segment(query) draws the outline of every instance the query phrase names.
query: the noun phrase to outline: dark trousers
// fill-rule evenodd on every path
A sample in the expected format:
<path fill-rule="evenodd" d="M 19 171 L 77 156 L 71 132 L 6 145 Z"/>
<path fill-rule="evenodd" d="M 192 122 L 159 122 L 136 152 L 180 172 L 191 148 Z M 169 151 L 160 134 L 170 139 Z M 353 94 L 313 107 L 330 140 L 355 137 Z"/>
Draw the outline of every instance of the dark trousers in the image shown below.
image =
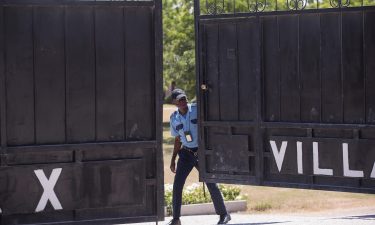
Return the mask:
<path fill-rule="evenodd" d="M 176 173 L 173 186 L 173 218 L 179 218 L 181 214 L 182 195 L 183 187 L 185 183 L 187 177 L 193 168 L 194 167 L 198 168 L 198 160 L 196 156 L 192 153 L 182 148 L 179 152 L 179 156 Z M 211 196 L 215 209 L 216 213 L 219 215 L 223 215 L 227 213 L 224 203 L 222 195 L 216 183 L 206 183 Z"/>

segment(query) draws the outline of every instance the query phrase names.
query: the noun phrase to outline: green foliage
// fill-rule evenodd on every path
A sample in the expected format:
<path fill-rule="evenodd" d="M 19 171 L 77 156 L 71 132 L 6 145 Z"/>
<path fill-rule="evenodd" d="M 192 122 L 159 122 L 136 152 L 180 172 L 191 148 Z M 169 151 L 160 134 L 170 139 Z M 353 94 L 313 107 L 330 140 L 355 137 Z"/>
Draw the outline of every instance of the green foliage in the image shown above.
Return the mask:
<path fill-rule="evenodd" d="M 163 37 L 164 59 L 163 65 L 164 69 L 164 89 L 167 90 L 172 81 L 176 81 L 176 86 L 185 90 L 189 98 L 195 98 L 195 45 L 193 4 L 193 0 L 163 0 Z"/>
<path fill-rule="evenodd" d="M 182 203 L 184 205 L 192 204 L 207 203 L 212 202 L 210 195 L 206 187 L 204 192 L 203 186 L 195 183 L 187 187 L 183 190 Z M 239 187 L 235 186 L 229 186 L 220 184 L 219 187 L 225 201 L 240 200 L 246 199 L 245 197 L 240 195 L 241 191 Z M 172 200 L 173 186 L 169 184 L 165 184 L 165 204 L 167 207 L 167 211 L 170 215 L 172 211 Z"/>
<path fill-rule="evenodd" d="M 232 200 L 236 200 L 239 197 L 241 197 L 240 194 L 241 191 L 239 187 L 233 186 L 228 186 L 220 184 L 219 183 L 219 188 L 221 191 L 223 195 L 224 199 Z"/>

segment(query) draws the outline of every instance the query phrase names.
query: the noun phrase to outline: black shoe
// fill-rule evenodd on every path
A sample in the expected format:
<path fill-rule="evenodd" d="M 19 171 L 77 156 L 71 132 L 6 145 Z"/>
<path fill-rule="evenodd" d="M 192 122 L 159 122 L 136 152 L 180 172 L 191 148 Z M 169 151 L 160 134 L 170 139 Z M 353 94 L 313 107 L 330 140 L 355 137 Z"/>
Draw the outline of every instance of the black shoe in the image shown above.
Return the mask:
<path fill-rule="evenodd" d="M 179 218 L 175 218 L 171 220 L 167 225 L 181 225 L 180 219 Z"/>
<path fill-rule="evenodd" d="M 227 213 L 228 214 L 220 215 L 220 219 L 217 224 L 226 224 L 231 220 L 231 216 Z"/>

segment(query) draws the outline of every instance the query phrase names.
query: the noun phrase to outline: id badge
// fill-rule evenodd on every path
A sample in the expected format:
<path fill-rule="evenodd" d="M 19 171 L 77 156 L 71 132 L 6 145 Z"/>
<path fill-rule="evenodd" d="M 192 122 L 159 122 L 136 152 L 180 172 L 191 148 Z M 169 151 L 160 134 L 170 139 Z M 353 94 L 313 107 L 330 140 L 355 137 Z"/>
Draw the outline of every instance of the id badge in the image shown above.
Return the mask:
<path fill-rule="evenodd" d="M 185 135 L 187 142 L 192 142 L 193 141 L 192 136 L 190 132 L 191 131 L 187 131 L 186 133 L 185 131 Z"/>

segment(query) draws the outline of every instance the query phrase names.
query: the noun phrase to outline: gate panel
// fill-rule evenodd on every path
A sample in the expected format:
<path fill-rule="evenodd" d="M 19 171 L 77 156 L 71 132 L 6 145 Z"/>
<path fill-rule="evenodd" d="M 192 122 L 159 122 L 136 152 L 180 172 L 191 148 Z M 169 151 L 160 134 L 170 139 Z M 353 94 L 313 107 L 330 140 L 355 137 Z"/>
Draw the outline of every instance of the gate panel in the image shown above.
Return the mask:
<path fill-rule="evenodd" d="M 162 87 L 161 70 L 161 2 L 143 1 L 47 1 L 31 0 L 0 1 L 0 48 L 0 225 L 27 224 L 108 224 L 163 220 L 163 180 L 161 138 Z"/>
<path fill-rule="evenodd" d="M 289 129 L 266 129 L 265 142 L 272 142 L 275 144 L 266 145 L 265 154 L 269 168 L 265 172 L 265 184 L 274 185 L 285 182 L 298 184 L 303 187 L 314 188 L 349 190 L 353 190 L 360 189 L 365 192 L 373 192 L 370 184 L 374 184 L 374 180 L 371 174 L 373 170 L 373 158 L 375 157 L 373 147 L 373 139 L 358 139 L 344 135 L 336 135 L 332 136 L 327 133 L 318 135 L 311 136 L 308 129 L 300 129 L 299 138 L 295 135 L 283 136 L 286 133 L 290 133 Z M 283 160 L 275 150 L 281 150 L 283 143 L 286 147 L 285 154 Z M 340 133 L 340 129 L 331 129 L 331 133 Z M 320 133 L 319 129 L 316 129 L 316 133 Z M 363 156 L 367 157 L 364 160 Z"/>
<path fill-rule="evenodd" d="M 237 24 L 229 24 L 223 23 L 213 26 L 209 24 L 203 28 L 206 30 L 205 37 L 205 43 L 207 43 L 206 55 L 208 63 L 206 69 L 207 76 L 205 80 L 209 89 L 207 100 L 212 106 L 207 111 L 207 116 L 209 121 L 222 120 L 233 120 L 248 121 L 255 120 L 256 114 L 256 76 L 249 76 L 248 69 L 256 72 L 260 70 L 257 56 L 259 47 L 259 38 L 258 27 L 255 18 L 247 22 L 241 22 Z M 217 56 L 221 56 L 219 60 Z"/>
<path fill-rule="evenodd" d="M 320 17 L 316 15 L 307 15 L 304 17 L 299 17 L 299 34 L 300 38 L 299 45 L 299 63 L 300 83 L 301 121 L 306 122 L 321 122 L 321 91 L 320 86 L 321 82 L 320 71 Z"/>
<path fill-rule="evenodd" d="M 238 83 L 239 101 L 238 105 L 239 109 L 239 121 L 256 121 L 256 116 L 257 111 L 256 102 L 257 84 L 256 76 L 252 76 L 248 74 L 256 74 L 260 71 L 258 54 L 259 56 L 259 27 L 257 24 L 257 18 L 252 18 L 247 21 L 239 23 L 237 24 L 238 46 L 237 53 L 238 51 L 238 73 L 239 77 Z"/>
<path fill-rule="evenodd" d="M 220 92 L 219 96 L 220 114 L 220 120 L 238 120 L 238 83 L 237 60 L 238 62 L 237 53 L 237 29 L 235 24 L 226 24 L 224 23 L 219 25 L 219 56 L 220 54 L 219 63 L 219 88 Z"/>
<path fill-rule="evenodd" d="M 207 3 L 207 12 L 214 15 L 196 15 L 199 38 L 203 42 L 198 44 L 199 67 L 208 69 L 199 69 L 198 80 L 203 82 L 199 100 L 202 133 L 200 141 L 200 176 L 204 181 L 322 189 L 374 193 L 375 169 L 374 128 L 368 115 L 372 109 L 372 79 L 368 77 L 373 68 L 374 38 L 373 28 L 368 25 L 374 22 L 374 7 L 343 8 L 340 4 L 337 9 L 326 9 L 303 10 L 304 6 L 291 4 L 285 6 L 294 11 L 278 11 L 277 6 L 275 12 L 263 12 L 262 5 L 254 5 L 254 12 L 248 13 L 220 14 L 220 7 L 213 11 L 213 6 L 221 7 L 221 3 Z M 226 87 L 209 84 L 209 80 L 219 77 L 221 83 L 224 75 Z M 209 112 L 216 111 L 220 108 L 220 117 L 214 117 Z M 223 107 L 232 114 L 223 116 Z M 218 64 L 218 70 L 210 70 L 213 64 Z M 230 53 L 236 48 L 236 54 L 232 59 Z M 245 87 L 251 87 L 252 91 L 244 91 Z M 219 46 L 219 53 L 215 50 L 214 46 Z M 215 54 L 221 59 L 216 61 Z"/>
<path fill-rule="evenodd" d="M 320 14 L 321 34 L 321 61 L 322 93 L 322 122 L 329 123 L 343 123 L 343 103 L 341 99 L 342 93 L 342 78 L 341 73 L 342 69 L 341 64 L 341 39 L 340 30 L 341 22 L 339 14 L 333 13 L 329 14 Z"/>
<path fill-rule="evenodd" d="M 218 36 L 219 29 L 218 31 L 219 26 L 216 24 L 212 25 L 208 25 L 201 28 L 205 30 L 205 37 L 204 42 L 207 47 L 206 47 L 205 51 L 207 63 L 205 66 L 205 72 L 207 75 L 205 79 L 206 84 L 210 87 L 209 91 L 209 95 L 206 96 L 206 101 L 213 106 L 206 110 L 206 114 L 207 120 L 220 120 L 219 99 L 219 69 L 218 58 L 219 54 L 218 50 L 219 42 Z"/>
<path fill-rule="evenodd" d="M 5 76 L 6 88 L 6 107 L 7 124 L 7 143 L 10 145 L 17 145 L 35 144 L 35 123 L 34 119 L 35 115 L 34 104 L 34 83 L 33 72 L 34 68 L 33 61 L 33 49 L 32 24 L 33 18 L 32 9 L 25 7 L 11 7 L 4 10 L 5 27 L 3 28 L 5 35 L 5 55 L 6 61 L 5 70 L 8 74 Z M 17 20 L 9 20 L 9 18 L 17 18 Z"/>
<path fill-rule="evenodd" d="M 210 126 L 206 131 L 207 137 L 204 142 L 208 144 L 207 149 L 204 153 L 205 160 L 201 165 L 207 170 L 206 179 L 207 180 L 225 179 L 227 181 L 236 182 L 250 178 L 251 179 L 255 179 L 256 158 L 255 160 L 256 153 L 256 149 L 254 149 L 255 137 L 255 128 L 224 127 Z"/>
<path fill-rule="evenodd" d="M 370 124 L 374 124 L 375 120 L 375 94 L 373 88 L 366 88 L 369 87 L 374 87 L 375 83 L 375 77 L 370 75 L 375 73 L 375 42 L 373 41 L 375 38 L 375 27 L 371 24 L 375 19 L 375 12 L 369 12 L 364 15 L 365 19 L 364 28 L 364 42 L 365 49 L 364 47 L 365 79 L 366 101 L 366 123 Z"/>
<path fill-rule="evenodd" d="M 155 113 L 152 100 L 154 96 L 152 91 L 153 79 L 153 74 L 151 69 L 154 65 L 150 53 L 154 47 L 152 44 L 152 12 L 150 8 L 146 7 L 136 8 L 130 7 L 125 9 L 124 13 L 125 17 L 125 60 L 126 69 L 125 73 L 126 77 L 126 89 L 125 87 L 126 99 L 126 138 L 130 140 L 137 140 L 142 139 L 149 140 L 155 137 L 155 130 L 151 127 L 153 115 Z"/>
<path fill-rule="evenodd" d="M 33 29 L 35 36 L 33 37 L 34 47 L 34 56 L 35 96 L 35 126 L 36 144 L 42 144 L 65 143 L 65 70 L 64 47 L 64 17 L 63 10 L 51 7 L 41 7 L 33 10 Z"/>
<path fill-rule="evenodd" d="M 66 87 L 67 97 L 66 102 L 67 124 L 67 139 L 68 143 L 90 142 L 95 141 L 96 137 L 96 117 L 95 112 L 96 108 L 95 103 L 96 94 L 95 67 L 94 12 L 92 7 L 76 6 L 68 6 L 65 11 L 66 15 L 65 23 L 66 47 Z"/>
<path fill-rule="evenodd" d="M 124 32 L 124 17 L 122 8 L 98 7 L 95 10 L 95 30 L 96 44 L 97 98 L 97 140 L 102 141 L 120 141 L 125 139 L 125 127 L 123 126 L 125 117 L 125 112 L 124 108 L 125 102 L 125 95 L 124 91 L 125 83 L 124 73 L 125 75 Z M 111 23 L 111 27 L 107 25 Z"/>
<path fill-rule="evenodd" d="M 264 101 L 265 121 L 279 121 L 281 117 L 280 112 L 280 76 L 279 47 L 279 40 L 278 42 L 279 35 L 278 30 L 279 30 L 277 17 L 263 17 L 260 18 L 262 25 L 262 57 L 263 55 L 262 65 L 264 88 Z"/>
<path fill-rule="evenodd" d="M 6 137 L 6 125 L 2 119 L 1 118 L 5 118 L 4 117 L 6 113 L 5 105 L 6 99 L 5 92 L 6 94 L 5 85 L 5 46 L 0 44 L 0 155 L 4 153 L 3 148 L 2 148 L 5 144 L 7 142 Z M 0 7 L 0 24 L 5 24 L 4 16 L 4 11 L 3 7 Z M 4 25 L 3 27 L 0 31 L 0 43 L 4 43 L 5 41 L 4 32 Z M 0 157 L 0 165 L 2 165 L 3 161 L 2 157 Z"/>
<path fill-rule="evenodd" d="M 279 53 L 278 57 L 280 61 L 280 103 L 281 121 L 289 121 L 287 122 L 298 121 L 300 118 L 300 107 L 299 84 L 298 61 L 298 16 L 281 16 L 277 18 L 278 22 L 279 38 Z M 290 104 L 291 101 L 294 104 Z"/>
<path fill-rule="evenodd" d="M 363 12 L 354 12 L 352 13 L 346 13 L 342 15 L 342 50 L 343 48 L 342 57 L 343 79 L 344 88 L 343 86 L 344 99 L 343 101 L 344 107 L 344 123 L 365 123 L 365 107 L 364 80 L 363 47 Z"/>

